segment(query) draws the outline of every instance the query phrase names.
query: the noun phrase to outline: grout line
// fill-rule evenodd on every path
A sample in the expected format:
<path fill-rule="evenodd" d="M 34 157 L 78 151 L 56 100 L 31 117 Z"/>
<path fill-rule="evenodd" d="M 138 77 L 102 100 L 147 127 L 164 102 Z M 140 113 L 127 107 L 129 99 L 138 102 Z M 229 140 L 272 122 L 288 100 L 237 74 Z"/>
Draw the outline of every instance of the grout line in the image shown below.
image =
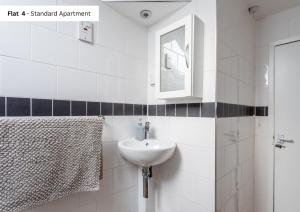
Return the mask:
<path fill-rule="evenodd" d="M 70 105 L 69 103 L 70 111 L 70 115 L 68 116 L 72 116 L 72 101 L 70 99 L 69 101 Z"/>
<path fill-rule="evenodd" d="M 7 98 L 5 97 L 4 96 L 5 100 L 5 117 L 7 117 Z"/>
<path fill-rule="evenodd" d="M 186 109 L 187 107 L 186 112 L 186 117 L 188 117 L 189 113 L 189 104 L 186 104 Z"/>
<path fill-rule="evenodd" d="M 52 98 L 51 102 L 52 106 L 51 116 L 54 116 L 54 100 Z"/>
<path fill-rule="evenodd" d="M 89 115 L 88 114 L 88 105 L 86 100 L 85 104 L 85 108 L 86 106 L 85 111 L 85 116 Z"/>
<path fill-rule="evenodd" d="M 32 98 L 30 98 L 30 116 L 32 116 Z"/>

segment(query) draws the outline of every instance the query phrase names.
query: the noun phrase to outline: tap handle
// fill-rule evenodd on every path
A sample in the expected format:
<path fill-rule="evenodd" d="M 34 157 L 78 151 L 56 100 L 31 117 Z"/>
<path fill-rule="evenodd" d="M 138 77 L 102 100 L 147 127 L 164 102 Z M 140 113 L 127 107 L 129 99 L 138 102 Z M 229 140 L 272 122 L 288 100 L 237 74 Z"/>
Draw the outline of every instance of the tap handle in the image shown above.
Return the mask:
<path fill-rule="evenodd" d="M 146 122 L 145 125 L 145 127 L 149 129 L 150 127 L 150 122 Z"/>

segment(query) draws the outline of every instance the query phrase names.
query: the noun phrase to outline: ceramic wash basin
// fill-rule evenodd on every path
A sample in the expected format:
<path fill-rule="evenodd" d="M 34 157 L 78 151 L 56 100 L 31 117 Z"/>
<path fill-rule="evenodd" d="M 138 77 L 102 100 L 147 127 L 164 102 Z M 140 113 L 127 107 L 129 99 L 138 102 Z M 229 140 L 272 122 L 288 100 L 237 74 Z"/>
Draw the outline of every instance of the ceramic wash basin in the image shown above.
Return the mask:
<path fill-rule="evenodd" d="M 148 167 L 158 165 L 165 162 L 166 161 L 170 158 L 171 158 L 174 153 L 176 148 L 176 144 L 172 142 L 164 142 L 157 140 L 150 139 L 142 141 L 138 141 L 134 139 L 130 139 L 122 141 L 118 142 L 118 147 L 121 154 L 125 159 L 134 164 L 143 167 Z"/>

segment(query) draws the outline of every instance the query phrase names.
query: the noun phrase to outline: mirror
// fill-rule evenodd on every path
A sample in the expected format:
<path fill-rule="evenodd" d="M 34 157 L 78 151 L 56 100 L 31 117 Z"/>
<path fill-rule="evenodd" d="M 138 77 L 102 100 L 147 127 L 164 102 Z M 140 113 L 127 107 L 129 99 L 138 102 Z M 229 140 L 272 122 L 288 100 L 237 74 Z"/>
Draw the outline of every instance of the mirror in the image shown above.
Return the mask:
<path fill-rule="evenodd" d="M 161 67 L 160 74 L 160 81 L 161 91 L 164 92 L 180 90 L 184 90 L 185 86 L 185 76 L 186 66 L 185 49 L 184 51 L 185 45 L 185 26 L 181 27 L 161 36 L 160 43 L 161 47 L 160 48 L 160 56 L 161 60 L 160 63 Z"/>

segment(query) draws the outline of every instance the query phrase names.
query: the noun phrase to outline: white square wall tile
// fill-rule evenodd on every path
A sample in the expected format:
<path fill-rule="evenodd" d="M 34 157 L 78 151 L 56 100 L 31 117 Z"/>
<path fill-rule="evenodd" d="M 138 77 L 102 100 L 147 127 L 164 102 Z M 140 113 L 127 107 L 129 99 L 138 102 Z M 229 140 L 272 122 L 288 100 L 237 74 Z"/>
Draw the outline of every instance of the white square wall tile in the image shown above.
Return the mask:
<path fill-rule="evenodd" d="M 300 7 L 296 8 L 298 9 L 294 9 L 297 10 L 296 14 L 291 19 L 289 22 L 289 36 L 292 37 L 299 36 L 300 32 L 300 23 L 299 19 L 300 17 L 299 13 L 300 11 Z"/>
<path fill-rule="evenodd" d="M 129 75 L 126 71 L 128 68 L 128 64 L 129 64 L 131 60 L 127 57 L 119 52 L 112 49 L 106 47 L 102 47 L 101 56 L 101 62 L 102 60 L 101 69 L 101 73 L 102 73 L 113 76 L 122 77 L 128 77 Z"/>
<path fill-rule="evenodd" d="M 271 43 L 280 40 L 287 38 L 289 35 L 289 22 L 290 16 L 289 18 L 287 14 L 282 13 L 278 13 L 277 15 L 270 16 L 260 21 L 256 22 L 256 43 L 257 47 L 260 47 L 267 46 Z"/>
<path fill-rule="evenodd" d="M 216 124 L 217 124 L 216 129 L 216 134 L 217 138 L 216 140 L 218 148 L 226 146 L 234 143 L 238 141 L 238 119 L 236 118 L 219 118 L 221 119 L 217 119 Z"/>
<path fill-rule="evenodd" d="M 0 70 L 2 73 L 2 78 L 1 82 L 3 90 L 3 94 L 7 96 L 25 97 L 46 98 L 56 98 L 56 67 L 54 66 L 38 63 L 28 61 L 4 57 L 0 57 Z"/>
<path fill-rule="evenodd" d="M 146 27 L 142 26 L 136 25 L 136 23 L 132 23 L 131 21 L 127 21 L 127 29 L 129 30 L 126 30 L 127 35 L 126 44 L 126 53 L 127 53 L 135 57 L 142 58 L 146 59 L 147 55 L 147 46 L 148 32 Z"/>
<path fill-rule="evenodd" d="M 56 32 L 57 30 L 57 22 L 31 22 L 32 24 L 37 26 L 42 27 L 49 30 Z"/>
<path fill-rule="evenodd" d="M 238 80 L 235 79 L 226 75 L 224 75 L 225 85 L 225 95 L 224 99 L 227 100 L 224 102 L 236 104 L 238 103 Z"/>
<path fill-rule="evenodd" d="M 103 75 L 101 75 L 97 77 L 101 77 L 99 81 L 100 84 L 99 87 L 101 94 L 101 101 L 112 102 L 117 102 L 124 103 L 125 101 L 125 93 L 126 89 L 125 85 L 125 79 L 120 78 L 116 77 L 109 76 Z"/>
<path fill-rule="evenodd" d="M 108 142 L 113 141 L 114 133 L 113 116 L 106 116 L 105 118 L 105 122 L 103 124 L 103 133 L 102 138 L 103 142 Z"/>
<path fill-rule="evenodd" d="M 215 102 L 216 96 L 216 71 L 214 70 L 210 70 L 212 71 L 204 71 L 203 78 L 203 102 Z"/>
<path fill-rule="evenodd" d="M 93 202 L 95 203 L 92 203 L 88 205 L 83 206 L 75 209 L 76 210 L 72 210 L 72 212 L 97 212 L 97 202 Z"/>
<path fill-rule="evenodd" d="M 113 196 L 113 204 L 112 202 L 113 209 L 110 211 L 118 212 L 123 211 L 134 212 L 138 212 L 138 203 L 137 198 L 138 194 L 137 189 L 138 188 L 135 187 L 131 188 L 122 192 L 118 193 Z M 107 210 L 99 210 L 102 212 L 107 212 Z"/>
<path fill-rule="evenodd" d="M 107 197 L 101 198 L 97 201 L 97 212 L 109 212 L 114 211 L 114 198 L 113 200 L 114 196 L 112 195 Z"/>
<path fill-rule="evenodd" d="M 58 22 L 57 25 L 57 31 L 60 33 L 76 38 L 78 38 L 78 22 Z"/>
<path fill-rule="evenodd" d="M 254 91 L 255 91 L 253 86 L 240 81 L 239 84 L 239 104 L 244 105 L 254 105 Z"/>
<path fill-rule="evenodd" d="M 57 22 L 57 31 L 60 33 L 71 36 L 71 37 L 78 38 L 78 22 Z M 67 6 L 65 5 L 76 6 L 77 4 L 77 0 L 57 0 L 57 5 L 58 5 Z"/>
<path fill-rule="evenodd" d="M 135 137 L 137 123 L 139 122 L 139 117 L 137 116 L 130 116 L 132 117 L 124 116 L 115 116 L 113 117 L 114 123 L 114 141 L 118 141 L 126 139 Z M 145 122 L 145 120 L 142 121 Z"/>
<path fill-rule="evenodd" d="M 127 103 L 142 104 L 146 104 L 147 100 L 147 95 L 146 80 L 142 80 L 144 79 L 142 78 L 134 80 L 132 79 L 126 80 L 126 85 L 127 83 L 126 90 L 126 101 Z"/>
<path fill-rule="evenodd" d="M 31 42 L 32 40 L 32 60 L 57 65 L 69 67 L 77 67 L 78 58 L 77 53 L 78 55 L 78 44 L 76 39 L 69 36 L 65 36 L 65 35 L 36 26 L 32 25 L 31 29 L 32 33 Z"/>
<path fill-rule="evenodd" d="M 80 100 L 93 101 L 97 101 L 97 74 L 95 73 L 88 72 L 72 69 L 59 67 L 58 70 L 58 98 L 63 99 Z"/>
<path fill-rule="evenodd" d="M 216 70 L 217 62 L 216 63 L 217 52 L 216 47 L 216 38 L 212 37 L 214 38 L 206 38 L 204 42 L 205 42 L 204 47 L 204 53 L 205 51 L 204 58 L 204 70 Z"/>
<path fill-rule="evenodd" d="M 180 212 L 181 208 L 181 206 L 180 202 L 181 198 L 178 196 L 167 192 L 162 189 L 156 192 L 157 202 L 157 212 Z"/>
<path fill-rule="evenodd" d="M 126 42 L 126 34 L 123 33 L 129 29 L 126 29 L 126 25 L 121 25 L 124 21 L 125 17 L 118 14 L 114 15 L 109 15 L 114 19 L 110 19 L 106 17 L 101 19 L 101 15 L 100 17 L 99 28 L 99 43 L 103 46 L 114 49 L 114 50 L 121 51 L 125 52 Z M 111 12 L 109 13 L 114 14 L 113 9 L 109 8 L 108 8 Z"/>
<path fill-rule="evenodd" d="M 180 212 L 210 212 L 212 211 L 206 208 L 201 205 L 189 200 L 182 198 L 180 200 Z"/>
<path fill-rule="evenodd" d="M 149 115 L 148 120 L 151 124 L 150 133 L 151 138 L 155 139 L 159 139 L 163 141 L 167 141 L 171 140 L 170 136 L 168 135 L 172 134 L 171 128 L 169 123 L 172 122 L 172 118 L 168 117 L 150 116 Z"/>
<path fill-rule="evenodd" d="M 213 118 L 183 118 L 178 117 L 174 118 L 171 118 L 171 122 L 169 126 L 171 132 L 170 136 L 170 140 L 171 139 L 177 143 L 192 145 L 200 147 L 209 147 L 214 148 L 215 146 L 215 119 Z"/>
<path fill-rule="evenodd" d="M 215 206 L 214 200 L 215 198 L 214 180 L 207 180 L 202 178 L 198 175 L 189 173 L 185 171 L 182 175 L 181 195 L 185 198 L 193 201 L 194 202 L 204 206 L 205 207 L 211 210 L 213 210 Z"/>
<path fill-rule="evenodd" d="M 238 151 L 237 153 L 238 144 L 236 143 L 234 143 L 225 147 L 224 159 L 225 161 L 224 165 L 225 165 L 224 169 L 225 173 L 228 173 L 234 169 L 235 169 L 238 164 L 238 160 L 237 162 L 238 156 Z"/>
<path fill-rule="evenodd" d="M 74 194 L 62 199 L 61 199 L 48 203 L 47 206 L 48 206 L 46 211 L 75 211 L 79 206 L 79 194 Z"/>
<path fill-rule="evenodd" d="M 26 23 L 27 22 L 21 23 L 5 22 L 1 22 L 0 25 L 1 40 L 0 41 L 0 54 L 2 55 L 21 58 L 28 59 L 29 59 L 30 55 L 30 24 Z"/>
<path fill-rule="evenodd" d="M 225 74 L 224 74 L 220 71 L 218 71 L 217 74 L 217 83 L 216 87 L 217 91 L 217 95 L 216 98 L 218 102 L 226 102 L 226 98 L 225 83 Z"/>
<path fill-rule="evenodd" d="M 239 127 L 238 125 L 239 133 L 239 138 L 242 139 L 246 139 L 254 136 L 254 130 L 255 125 L 254 118 L 252 117 L 242 117 L 240 118 L 239 119 Z"/>
<path fill-rule="evenodd" d="M 105 73 L 106 71 L 106 60 L 107 56 L 105 51 L 106 49 L 100 46 L 98 46 L 90 44 L 83 42 L 79 41 L 79 67 L 80 69 L 92 71 L 100 73 Z"/>
<path fill-rule="evenodd" d="M 215 149 L 213 148 L 201 148 L 182 144 L 178 144 L 177 147 L 178 154 L 180 158 L 178 160 L 181 169 L 194 173 L 195 173 L 202 177 L 213 180 L 215 179 Z M 197 160 L 197 166 L 193 163 Z"/>
<path fill-rule="evenodd" d="M 132 187 L 137 185 L 138 181 L 137 172 L 138 174 L 137 168 L 136 166 L 130 165 L 131 166 L 126 166 L 114 168 L 113 171 L 113 192 L 115 193 L 126 190 Z"/>
<path fill-rule="evenodd" d="M 126 98 L 126 102 L 136 103 L 141 104 L 145 104 L 147 100 L 147 61 L 143 60 L 140 60 L 132 57 L 128 57 L 127 61 L 130 61 L 130 64 L 126 66 L 122 69 L 123 71 L 123 75 L 127 76 L 128 79 L 126 88 L 127 88 Z"/>
<path fill-rule="evenodd" d="M 104 143 L 103 144 L 103 166 L 105 170 L 111 169 L 125 164 L 124 161 L 120 155 L 118 151 L 118 147 L 117 142 L 106 142 Z"/>

